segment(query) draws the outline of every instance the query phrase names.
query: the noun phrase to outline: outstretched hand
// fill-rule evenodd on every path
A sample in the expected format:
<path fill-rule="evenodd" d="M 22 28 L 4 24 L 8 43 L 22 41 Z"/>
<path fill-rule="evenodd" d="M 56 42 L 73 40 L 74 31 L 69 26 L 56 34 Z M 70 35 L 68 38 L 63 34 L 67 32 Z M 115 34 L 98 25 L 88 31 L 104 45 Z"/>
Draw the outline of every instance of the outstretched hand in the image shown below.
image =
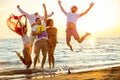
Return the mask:
<path fill-rule="evenodd" d="M 17 4 L 17 8 L 20 8 L 19 4 L 18 6 Z"/>
<path fill-rule="evenodd" d="M 61 4 L 61 0 L 58 0 L 58 4 Z"/>
<path fill-rule="evenodd" d="M 52 16 L 54 14 L 53 10 L 52 12 Z"/>
<path fill-rule="evenodd" d="M 46 6 L 43 2 L 43 6 L 45 9 Z"/>
<path fill-rule="evenodd" d="M 91 7 L 94 6 L 94 2 L 91 2 L 90 5 Z"/>

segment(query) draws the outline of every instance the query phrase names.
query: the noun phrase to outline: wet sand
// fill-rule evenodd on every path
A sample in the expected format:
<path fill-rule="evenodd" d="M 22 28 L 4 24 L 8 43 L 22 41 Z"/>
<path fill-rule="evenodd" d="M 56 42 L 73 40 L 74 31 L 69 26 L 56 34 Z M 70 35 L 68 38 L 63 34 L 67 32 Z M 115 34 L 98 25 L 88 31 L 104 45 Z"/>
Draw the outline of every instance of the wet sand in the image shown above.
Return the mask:
<path fill-rule="evenodd" d="M 41 71 L 39 70 L 35 71 L 37 72 L 30 72 L 34 70 L 20 70 L 4 72 L 0 72 L 0 80 L 9 80 L 13 79 L 22 80 L 27 80 L 25 79 L 30 80 L 120 80 L 120 66 L 117 67 L 114 67 L 102 69 L 89 71 L 80 72 L 67 74 L 62 74 L 58 75 L 57 73 L 57 75 L 53 73 L 51 73 L 52 76 L 49 75 L 51 74 L 47 72 L 47 74 L 43 73 L 38 73 Z M 7 76 L 2 78 L 1 78 L 2 76 Z M 24 76 L 19 76 L 22 74 Z M 48 77 L 45 76 L 50 76 Z"/>
<path fill-rule="evenodd" d="M 42 79 L 41 78 L 37 78 L 37 77 L 33 79 L 30 80 L 34 80 L 120 80 L 120 67 L 112 67 L 114 68 L 103 69 L 92 71 L 82 72 L 70 74 L 63 74 L 58 76 L 46 78 L 42 78 Z"/>

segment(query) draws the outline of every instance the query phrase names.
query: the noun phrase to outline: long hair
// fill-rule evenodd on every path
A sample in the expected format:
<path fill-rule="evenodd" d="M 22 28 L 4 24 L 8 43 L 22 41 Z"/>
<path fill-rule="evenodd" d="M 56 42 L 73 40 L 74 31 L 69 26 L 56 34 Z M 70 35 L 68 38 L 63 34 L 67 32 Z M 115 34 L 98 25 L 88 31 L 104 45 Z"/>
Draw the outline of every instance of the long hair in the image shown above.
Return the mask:
<path fill-rule="evenodd" d="M 51 25 L 49 24 L 54 21 L 52 20 L 54 19 L 48 19 L 46 23 L 46 27 Z"/>

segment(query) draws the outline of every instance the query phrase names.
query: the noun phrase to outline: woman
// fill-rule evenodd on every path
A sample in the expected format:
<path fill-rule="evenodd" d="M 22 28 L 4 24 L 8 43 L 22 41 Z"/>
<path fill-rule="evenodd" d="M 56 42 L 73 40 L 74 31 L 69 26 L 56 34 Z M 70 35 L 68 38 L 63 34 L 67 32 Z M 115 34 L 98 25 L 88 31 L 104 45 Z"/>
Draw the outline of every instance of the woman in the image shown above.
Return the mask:
<path fill-rule="evenodd" d="M 47 26 L 46 30 L 48 35 L 49 45 L 48 52 L 48 56 L 49 66 L 50 68 L 54 68 L 54 60 L 55 62 L 54 55 L 54 51 L 56 46 L 57 40 L 57 28 L 53 27 L 54 23 L 52 19 L 48 19 L 47 22 L 46 26 Z"/>
<path fill-rule="evenodd" d="M 31 50 L 30 39 L 28 35 L 27 34 L 27 19 L 25 15 L 25 24 L 23 24 L 20 20 L 19 18 L 18 21 L 18 22 L 21 27 L 21 31 L 19 31 L 23 34 L 21 36 L 22 38 L 24 47 L 23 51 L 23 55 L 24 57 L 21 56 L 19 52 L 16 51 L 16 53 L 17 55 L 26 66 L 26 68 L 29 68 L 30 67 L 32 63 L 31 54 Z"/>

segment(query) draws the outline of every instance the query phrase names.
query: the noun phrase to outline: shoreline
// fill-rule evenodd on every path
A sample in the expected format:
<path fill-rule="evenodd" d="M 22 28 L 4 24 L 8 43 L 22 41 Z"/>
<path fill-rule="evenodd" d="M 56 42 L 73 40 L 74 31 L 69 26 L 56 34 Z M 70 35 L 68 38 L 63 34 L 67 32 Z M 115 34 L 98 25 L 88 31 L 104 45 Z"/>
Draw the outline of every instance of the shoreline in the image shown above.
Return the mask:
<path fill-rule="evenodd" d="M 117 66 L 116 66 L 105 68 L 94 69 L 94 70 L 92 69 L 84 71 L 76 72 L 75 73 L 71 71 L 68 73 L 69 72 L 63 73 L 59 73 L 61 74 L 54 72 L 40 72 L 40 71 L 39 69 L 37 74 L 37 70 L 35 74 L 35 72 L 27 73 L 31 71 L 32 70 L 26 70 L 25 69 L 26 73 L 24 73 L 24 70 L 20 72 L 19 72 L 20 70 L 15 72 L 18 72 L 16 73 L 15 73 L 12 71 L 9 72 L 11 75 L 0 74 L 0 79 L 6 79 L 4 80 L 15 79 L 21 79 L 36 80 L 120 80 L 120 65 Z M 22 73 L 21 72 L 25 74 L 18 74 L 18 73 Z M 3 77 L 1 76 L 7 76 L 5 77 L 1 78 Z"/>
<path fill-rule="evenodd" d="M 118 67 L 113 67 L 102 69 L 90 71 L 81 72 L 77 73 L 68 74 L 64 74 L 53 77 L 43 78 L 37 78 L 37 77 L 34 79 L 29 79 L 32 80 L 120 80 L 120 66 L 116 66 Z"/>

